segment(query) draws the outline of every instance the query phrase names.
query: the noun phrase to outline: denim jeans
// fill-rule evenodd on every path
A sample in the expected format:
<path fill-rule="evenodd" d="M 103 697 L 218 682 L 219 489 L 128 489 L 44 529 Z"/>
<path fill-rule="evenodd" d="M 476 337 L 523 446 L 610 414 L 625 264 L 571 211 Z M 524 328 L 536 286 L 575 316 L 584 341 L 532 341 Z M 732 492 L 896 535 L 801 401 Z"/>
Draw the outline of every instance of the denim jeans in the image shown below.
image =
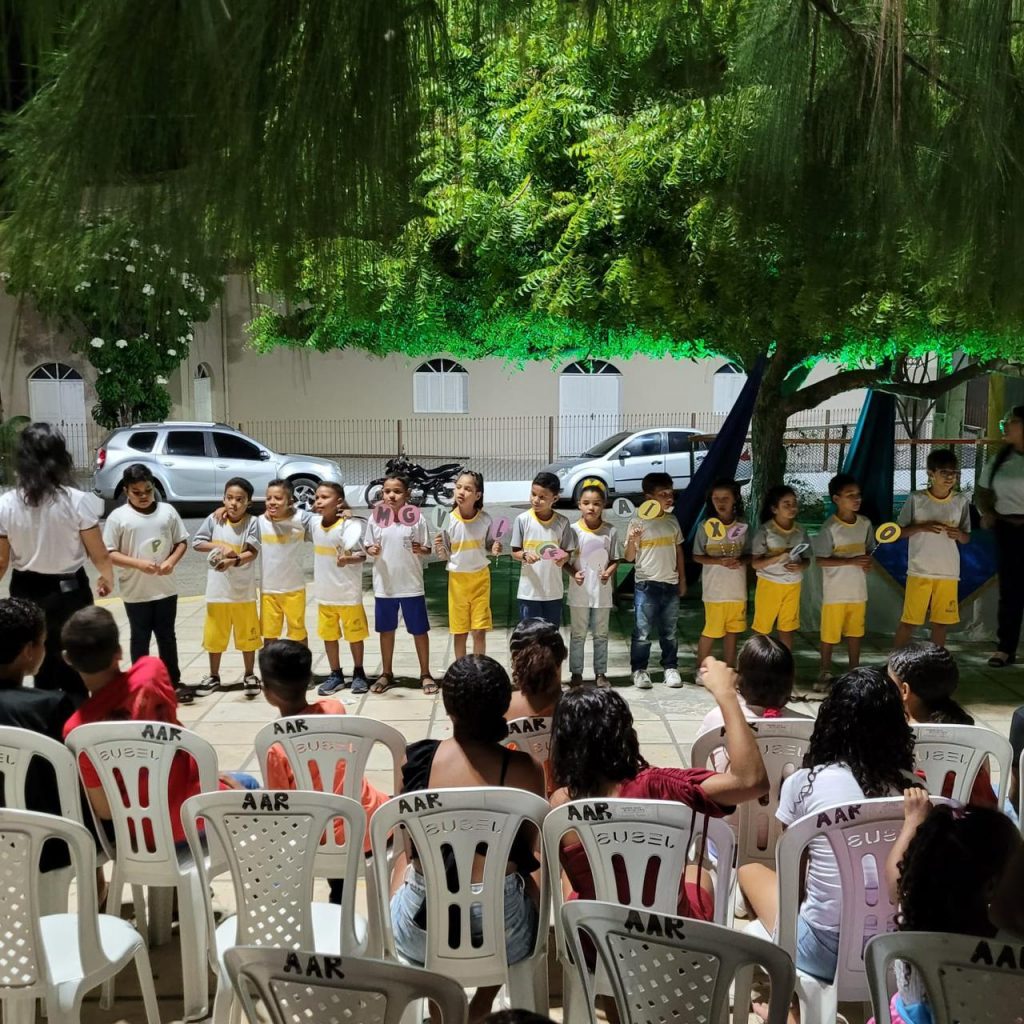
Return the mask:
<path fill-rule="evenodd" d="M 557 628 L 561 628 L 562 620 L 562 598 L 545 601 L 519 598 L 520 621 L 532 618 L 540 618 L 546 620 Z"/>
<path fill-rule="evenodd" d="M 636 582 L 634 600 L 635 624 L 630 648 L 631 671 L 647 670 L 654 632 L 657 631 L 661 652 L 661 664 L 664 669 L 678 668 L 678 643 L 676 634 L 679 606 L 679 584 L 648 580 Z"/>
<path fill-rule="evenodd" d="M 570 630 L 569 667 L 572 674 L 583 674 L 585 643 L 588 632 L 593 635 L 593 667 L 595 676 L 606 674 L 607 668 L 608 633 L 611 608 L 597 608 L 570 606 Z"/>

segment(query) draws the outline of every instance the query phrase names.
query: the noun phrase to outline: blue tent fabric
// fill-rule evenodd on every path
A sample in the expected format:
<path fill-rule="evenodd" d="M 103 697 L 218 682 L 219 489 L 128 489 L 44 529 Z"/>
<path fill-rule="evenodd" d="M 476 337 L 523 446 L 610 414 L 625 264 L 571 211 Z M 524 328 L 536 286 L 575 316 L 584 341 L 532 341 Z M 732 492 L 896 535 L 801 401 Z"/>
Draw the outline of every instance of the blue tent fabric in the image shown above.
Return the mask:
<path fill-rule="evenodd" d="M 960 546 L 960 578 L 958 586 L 958 600 L 962 604 L 977 594 L 995 575 L 996 558 L 993 532 L 988 530 L 972 531 L 970 543 Z M 908 556 L 908 541 L 902 539 L 889 544 L 879 546 L 875 552 L 875 559 L 890 577 L 901 586 L 906 585 Z"/>
<path fill-rule="evenodd" d="M 862 408 L 842 471 L 853 476 L 861 486 L 862 496 L 861 512 L 876 524 L 890 520 L 892 516 L 894 479 L 894 453 L 896 400 L 894 395 L 871 390 Z"/>

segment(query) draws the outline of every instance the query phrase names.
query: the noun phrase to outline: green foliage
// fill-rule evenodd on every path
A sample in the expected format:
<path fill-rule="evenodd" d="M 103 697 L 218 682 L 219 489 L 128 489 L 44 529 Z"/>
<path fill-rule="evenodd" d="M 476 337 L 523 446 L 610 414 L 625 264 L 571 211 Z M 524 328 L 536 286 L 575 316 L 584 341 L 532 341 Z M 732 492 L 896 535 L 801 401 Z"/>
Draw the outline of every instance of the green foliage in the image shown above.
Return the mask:
<path fill-rule="evenodd" d="M 28 416 L 19 415 L 8 418 L 0 423 L 0 485 L 10 485 L 14 478 L 14 460 L 20 433 L 31 421 Z"/>

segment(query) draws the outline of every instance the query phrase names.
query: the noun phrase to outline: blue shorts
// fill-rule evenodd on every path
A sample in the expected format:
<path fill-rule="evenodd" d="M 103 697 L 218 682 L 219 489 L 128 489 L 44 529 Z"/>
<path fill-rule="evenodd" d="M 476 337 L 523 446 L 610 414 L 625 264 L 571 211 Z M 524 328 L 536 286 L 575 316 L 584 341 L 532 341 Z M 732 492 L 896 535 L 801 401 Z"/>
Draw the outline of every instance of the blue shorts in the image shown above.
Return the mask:
<path fill-rule="evenodd" d="M 425 902 L 426 890 L 423 876 L 413 870 L 408 872 L 405 882 L 391 899 L 390 909 L 397 950 L 404 959 L 421 966 L 425 963 L 426 933 L 415 921 Z M 538 920 L 536 907 L 526 894 L 523 878 L 515 873 L 506 875 L 504 885 L 504 912 L 507 961 L 511 965 L 525 960 L 532 952 L 535 944 Z M 475 902 L 471 907 L 470 925 L 472 939 L 478 943 L 482 935 L 482 905 Z M 479 892 L 480 886 L 473 885 L 474 892 Z"/>
<path fill-rule="evenodd" d="M 796 950 L 796 967 L 802 972 L 830 984 L 834 982 L 838 960 L 839 933 L 823 930 L 810 925 L 799 915 L 798 920 Z"/>
<path fill-rule="evenodd" d="M 379 633 L 392 632 L 397 629 L 400 610 L 408 633 L 414 636 L 424 635 L 430 631 L 426 602 L 424 594 L 410 597 L 393 598 L 375 597 L 375 630 Z"/>
<path fill-rule="evenodd" d="M 519 598 L 520 622 L 533 617 L 546 620 L 557 628 L 562 625 L 562 598 L 544 601 Z"/>

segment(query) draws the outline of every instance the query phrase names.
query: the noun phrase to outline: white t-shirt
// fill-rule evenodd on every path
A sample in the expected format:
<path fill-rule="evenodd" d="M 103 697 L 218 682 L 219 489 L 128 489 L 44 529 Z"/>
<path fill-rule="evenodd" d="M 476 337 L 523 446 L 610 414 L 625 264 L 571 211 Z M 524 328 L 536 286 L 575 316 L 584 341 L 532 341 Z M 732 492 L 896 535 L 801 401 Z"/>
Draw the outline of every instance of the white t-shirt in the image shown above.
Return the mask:
<path fill-rule="evenodd" d="M 51 499 L 45 500 L 38 506 L 28 506 L 21 492 L 16 489 L 0 495 L 0 537 L 6 537 L 10 544 L 12 565 L 15 570 L 54 575 L 71 575 L 83 566 L 87 557 L 79 532 L 98 525 L 99 520 L 90 495 L 78 489 L 64 487 Z"/>
<path fill-rule="evenodd" d="M 180 516 L 174 508 L 165 502 L 158 502 L 150 513 L 142 512 L 127 504 L 115 509 L 107 519 L 103 531 L 103 539 L 107 549 L 150 562 L 161 562 L 167 559 L 178 544 L 189 539 Z M 173 574 L 164 576 L 150 575 L 136 568 L 117 567 L 117 578 L 121 596 L 125 603 L 147 602 L 173 596 L 178 592 Z"/>
<path fill-rule="evenodd" d="M 290 518 L 282 520 L 272 520 L 264 513 L 257 518 L 261 544 L 261 592 L 277 594 L 291 593 L 305 588 L 305 580 L 301 559 L 301 545 L 311 537 L 309 529 L 311 514 L 303 510 L 297 510 Z"/>
<path fill-rule="evenodd" d="M 743 564 L 740 568 L 731 569 L 721 565 L 703 564 L 702 568 L 702 600 L 706 603 L 745 602 L 747 598 L 747 565 Z M 739 540 L 732 541 L 725 537 L 710 539 L 701 524 L 695 534 L 693 550 L 695 555 L 717 558 L 739 558 L 749 553 L 751 542 L 751 532 L 749 528 Z M 738 517 L 726 529 L 746 521 Z"/>
<path fill-rule="evenodd" d="M 717 705 L 707 713 L 698 730 L 697 737 L 713 731 L 723 734 L 724 719 L 720 708 Z M 745 717 L 748 722 L 758 721 L 764 719 L 765 708 L 748 705 L 743 696 L 738 694 L 738 701 Z M 723 744 L 714 750 L 711 758 L 714 770 L 721 773 L 727 771 L 730 765 L 730 760 Z M 787 707 L 780 708 L 778 717 L 764 720 L 769 724 L 779 719 L 806 719 L 811 717 Z"/>
<path fill-rule="evenodd" d="M 678 548 L 683 540 L 681 528 L 675 513 L 669 512 L 650 520 L 635 518 L 630 521 L 627 532 L 638 525 L 644 531 L 635 546 L 635 577 L 637 581 L 654 581 L 669 584 L 679 584 L 677 557 Z"/>
<path fill-rule="evenodd" d="M 396 522 L 389 526 L 380 526 L 371 516 L 364 533 L 364 545 L 380 545 L 382 551 L 375 557 L 371 556 L 373 565 L 373 589 L 375 597 L 394 598 L 419 596 L 424 594 L 423 571 L 423 556 L 413 552 L 412 547 L 414 543 L 426 546 L 430 544 L 429 530 L 422 516 L 413 527 Z"/>
<path fill-rule="evenodd" d="M 491 517 L 483 510 L 478 510 L 471 519 L 463 519 L 457 508 L 453 509 L 450 515 L 448 524 L 441 532 L 442 541 L 449 554 L 447 565 L 447 572 L 472 573 L 489 567 L 488 552 L 493 543 L 493 530 Z"/>
<path fill-rule="evenodd" d="M 312 515 L 309 525 L 314 550 L 313 573 L 313 592 L 319 604 L 334 606 L 351 606 L 361 604 L 364 559 L 356 563 L 342 566 L 337 565 L 337 557 L 345 549 L 353 555 L 365 555 L 361 530 L 359 540 L 349 547 L 342 543 L 341 535 L 345 525 L 360 523 L 353 519 L 337 519 L 328 527 L 323 527 L 321 515 Z"/>
<path fill-rule="evenodd" d="M 995 491 L 995 511 L 1001 515 L 1024 515 L 1024 454 L 1013 450 L 1003 462 L 997 473 L 993 474 L 996 458 L 990 459 L 986 465 L 979 482 L 983 486 Z"/>
<path fill-rule="evenodd" d="M 610 562 L 619 561 L 622 555 L 622 547 L 617 531 L 610 524 L 603 522 L 594 530 L 589 529 L 581 519 L 571 525 L 576 550 L 572 562 L 575 569 L 583 568 L 584 582 L 578 585 L 573 579 L 567 583 L 567 602 L 570 607 L 613 608 L 614 584 L 614 575 L 602 584 L 600 576 Z"/>
<path fill-rule="evenodd" d="M 960 559 L 958 543 L 945 533 L 920 532 L 909 538 L 908 576 L 945 579 L 960 579 Z M 953 492 L 944 499 L 935 498 L 928 490 L 910 492 L 897 520 L 901 527 L 928 522 L 940 522 L 970 532 L 969 501 L 964 493 Z"/>
<path fill-rule="evenodd" d="M 777 555 L 791 550 L 798 545 L 808 543 L 809 538 L 803 527 L 796 523 L 787 531 L 778 526 L 773 518 L 757 527 L 751 543 L 751 553 L 754 558 Z M 786 570 L 784 561 L 756 570 L 757 577 L 777 583 L 790 584 L 801 583 L 803 573 Z M 805 550 L 800 560 L 806 562 L 808 554 Z"/>
<path fill-rule="evenodd" d="M 575 537 L 567 519 L 556 511 L 545 523 L 538 519 L 534 511 L 530 509 L 518 516 L 512 526 L 511 549 L 540 554 L 543 546 L 552 544 L 570 554 L 575 548 Z M 557 565 L 553 559 L 543 559 L 531 564 L 522 561 L 517 597 L 522 600 L 547 601 L 560 600 L 564 594 L 563 568 Z"/>
<path fill-rule="evenodd" d="M 811 543 L 816 558 L 855 558 L 872 552 L 876 545 L 871 523 L 866 517 L 857 515 L 853 524 L 847 523 L 833 515 L 824 524 Z M 865 570 L 857 566 L 833 567 L 822 566 L 823 604 L 861 603 L 867 601 L 867 583 Z"/>
<path fill-rule="evenodd" d="M 208 571 L 206 591 L 206 603 L 247 603 L 256 601 L 256 559 L 241 566 L 234 566 L 222 572 L 217 571 L 211 567 Z M 193 548 L 197 543 L 210 542 L 227 545 L 229 549 L 239 554 L 249 548 L 259 553 L 260 548 L 260 533 L 255 517 L 247 514 L 237 524 L 226 519 L 218 524 L 212 515 L 208 516 L 193 537 Z"/>

